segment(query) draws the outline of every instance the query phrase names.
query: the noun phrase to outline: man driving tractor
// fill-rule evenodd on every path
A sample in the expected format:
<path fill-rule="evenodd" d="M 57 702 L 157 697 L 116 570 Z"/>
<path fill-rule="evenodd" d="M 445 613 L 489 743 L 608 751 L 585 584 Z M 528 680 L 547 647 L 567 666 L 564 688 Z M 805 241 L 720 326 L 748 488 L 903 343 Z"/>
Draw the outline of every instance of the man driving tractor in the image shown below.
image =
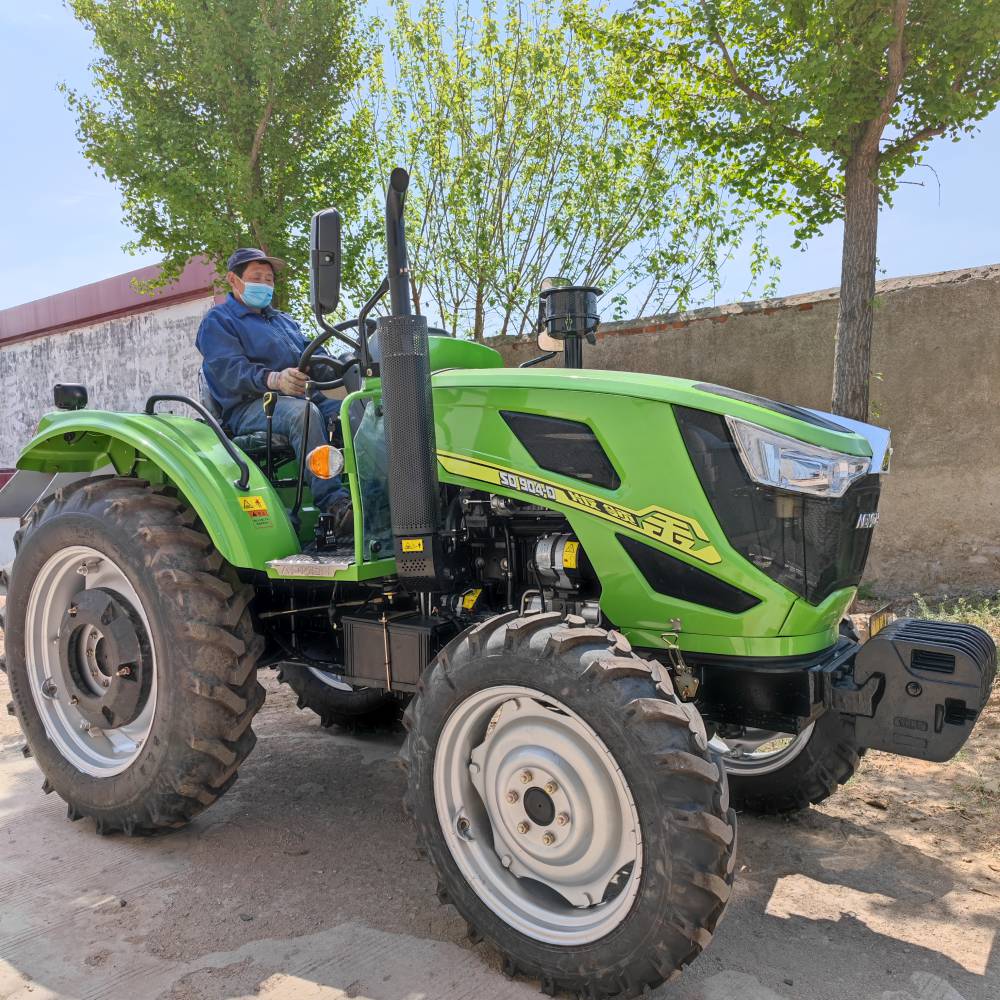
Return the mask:
<path fill-rule="evenodd" d="M 199 327 L 195 343 L 204 360 L 202 368 L 209 392 L 222 411 L 222 421 L 235 436 L 266 430 L 266 418 L 261 400 L 269 390 L 279 393 L 273 416 L 273 432 L 288 438 L 300 463 L 312 449 L 326 443 L 340 411 L 340 400 L 330 399 L 317 390 L 305 399 L 308 376 L 297 367 L 301 354 L 309 342 L 292 316 L 271 307 L 276 274 L 286 263 L 255 248 L 239 248 L 228 258 L 226 280 L 232 290 L 224 302 L 207 311 Z M 307 471 L 307 481 L 318 509 L 335 515 L 338 531 L 350 531 L 352 516 L 350 497 L 339 476 L 324 480 Z M 310 406 L 309 437 L 302 452 L 303 422 Z"/>

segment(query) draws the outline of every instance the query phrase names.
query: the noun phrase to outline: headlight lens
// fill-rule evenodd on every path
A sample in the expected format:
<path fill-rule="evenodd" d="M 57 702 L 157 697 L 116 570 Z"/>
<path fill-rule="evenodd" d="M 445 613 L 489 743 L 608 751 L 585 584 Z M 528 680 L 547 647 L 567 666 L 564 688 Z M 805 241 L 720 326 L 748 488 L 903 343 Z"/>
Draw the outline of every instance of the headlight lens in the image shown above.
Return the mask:
<path fill-rule="evenodd" d="M 853 482 L 870 472 L 871 458 L 850 455 L 809 444 L 746 421 L 727 415 L 726 419 L 747 472 L 756 482 L 789 491 L 817 496 L 836 498 L 842 497 Z"/>

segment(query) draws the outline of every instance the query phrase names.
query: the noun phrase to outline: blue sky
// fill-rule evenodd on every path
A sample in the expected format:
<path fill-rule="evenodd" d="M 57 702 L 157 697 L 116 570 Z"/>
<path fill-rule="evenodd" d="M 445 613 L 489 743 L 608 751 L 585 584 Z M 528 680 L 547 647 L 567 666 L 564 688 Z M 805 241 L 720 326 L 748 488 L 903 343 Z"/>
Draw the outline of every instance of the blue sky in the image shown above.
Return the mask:
<path fill-rule="evenodd" d="M 59 0 L 32 0 L 28 3 L 0 0 L 0 94 L 0 132 L 4 138 L 0 167 L 3 213 L 0 229 L 0 309 L 154 262 L 156 256 L 130 257 L 121 248 L 133 235 L 121 224 L 119 193 L 84 161 L 76 136 L 74 121 L 56 87 L 59 80 L 84 89 L 88 83 L 87 65 L 92 57 L 89 37 Z M 930 170 L 916 170 L 907 180 L 925 182 L 925 187 L 903 186 L 896 196 L 894 209 L 884 212 L 880 224 L 879 256 L 884 275 L 895 276 L 1000 262 L 1000 199 L 997 195 L 997 178 L 1000 174 L 1000 113 L 991 115 L 976 138 L 955 144 L 938 141 L 925 157 L 937 172 L 941 192 Z M 778 219 L 769 226 L 769 242 L 783 260 L 778 292 L 788 294 L 836 285 L 839 279 L 840 227 L 833 227 L 804 251 L 792 251 L 789 226 Z M 719 303 L 738 297 L 747 280 L 745 260 L 736 259 L 730 266 Z"/>

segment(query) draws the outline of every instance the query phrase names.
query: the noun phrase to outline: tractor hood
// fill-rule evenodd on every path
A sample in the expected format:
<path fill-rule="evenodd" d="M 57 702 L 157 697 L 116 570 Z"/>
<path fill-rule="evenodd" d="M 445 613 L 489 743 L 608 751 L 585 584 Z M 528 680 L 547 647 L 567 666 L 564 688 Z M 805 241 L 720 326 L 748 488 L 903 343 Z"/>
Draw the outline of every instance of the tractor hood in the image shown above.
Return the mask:
<path fill-rule="evenodd" d="M 611 371 L 528 368 L 479 368 L 439 371 L 433 377 L 434 388 L 446 389 L 482 389 L 497 388 L 535 390 L 563 389 L 653 400 L 741 419 L 810 444 L 851 455 L 870 457 L 872 472 L 887 473 L 891 451 L 889 430 L 816 410 L 785 404 L 737 390 L 698 381 L 649 374 Z"/>

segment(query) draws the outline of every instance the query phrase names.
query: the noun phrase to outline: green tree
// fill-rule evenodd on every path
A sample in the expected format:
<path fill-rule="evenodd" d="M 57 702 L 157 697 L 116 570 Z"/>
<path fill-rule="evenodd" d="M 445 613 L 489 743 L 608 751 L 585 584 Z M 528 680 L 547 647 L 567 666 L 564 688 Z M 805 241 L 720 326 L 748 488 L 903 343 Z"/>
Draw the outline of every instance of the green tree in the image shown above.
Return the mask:
<path fill-rule="evenodd" d="M 614 51 L 628 58 L 665 127 L 699 146 L 708 157 L 725 162 L 728 182 L 769 211 L 788 213 L 795 222 L 797 242 L 805 241 L 834 219 L 844 220 L 840 307 L 836 338 L 833 406 L 836 413 L 867 419 L 879 202 L 887 204 L 905 171 L 920 162 L 929 141 L 941 135 L 956 141 L 994 108 L 1000 98 L 1000 0 L 788 0 L 766 4 L 751 0 L 639 0 L 634 8 L 606 25 Z"/>
<path fill-rule="evenodd" d="M 382 175 L 397 160 L 410 166 L 412 177 L 407 216 L 414 307 L 439 319 L 446 328 L 481 339 L 487 334 L 516 335 L 531 329 L 538 287 L 546 275 L 564 274 L 579 282 L 602 286 L 618 317 L 681 307 L 718 287 L 720 267 L 744 237 L 748 214 L 722 197 L 716 167 L 691 148 L 680 148 L 645 116 L 635 116 L 628 60 L 611 53 L 590 50 L 570 23 L 592 12 L 585 0 L 487 0 L 483 3 L 428 1 L 413 15 L 404 0 L 394 0 L 390 44 L 396 80 L 388 96 L 386 139 L 374 138 Z M 754 266 L 762 273 L 770 263 L 755 242 Z"/>
<path fill-rule="evenodd" d="M 165 256 L 161 285 L 173 280 L 192 256 L 205 255 L 223 270 L 226 256 L 237 245 L 254 245 L 289 261 L 293 288 L 278 286 L 284 302 L 304 280 L 310 215 L 318 208 L 337 203 L 350 219 L 374 182 L 368 160 L 357 152 L 371 128 L 371 112 L 363 97 L 365 79 L 375 55 L 372 23 L 363 20 L 359 0 L 68 0 L 76 16 L 93 34 L 99 55 L 91 65 L 94 94 L 66 90 L 86 157 L 121 189 L 125 222 L 138 234 L 129 250 L 157 250 Z M 354 279 L 363 233 L 355 230 L 346 246 L 345 279 Z"/>

